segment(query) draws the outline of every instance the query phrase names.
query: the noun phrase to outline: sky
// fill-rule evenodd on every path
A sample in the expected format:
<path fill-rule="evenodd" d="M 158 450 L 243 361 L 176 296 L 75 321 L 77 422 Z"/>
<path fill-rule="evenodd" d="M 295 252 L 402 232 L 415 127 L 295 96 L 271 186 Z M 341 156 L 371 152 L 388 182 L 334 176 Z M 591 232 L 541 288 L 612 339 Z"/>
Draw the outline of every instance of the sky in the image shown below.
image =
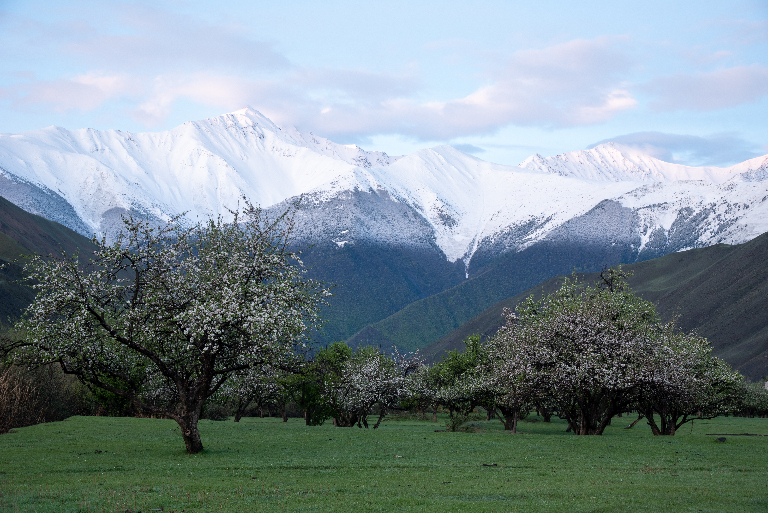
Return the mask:
<path fill-rule="evenodd" d="M 280 125 L 291 125 L 338 142 L 399 155 L 446 143 L 490 162 L 515 165 L 534 153 L 553 155 L 613 141 L 640 149 L 662 160 L 687 164 L 725 166 L 768 153 L 768 0 L 611 2 L 607 1 L 381 1 L 227 1 L 155 0 L 151 2 L 0 0 L 0 133 L 17 133 L 55 125 L 67 128 L 118 129 L 135 132 L 168 130 L 190 120 L 209 118 L 250 105 Z"/>

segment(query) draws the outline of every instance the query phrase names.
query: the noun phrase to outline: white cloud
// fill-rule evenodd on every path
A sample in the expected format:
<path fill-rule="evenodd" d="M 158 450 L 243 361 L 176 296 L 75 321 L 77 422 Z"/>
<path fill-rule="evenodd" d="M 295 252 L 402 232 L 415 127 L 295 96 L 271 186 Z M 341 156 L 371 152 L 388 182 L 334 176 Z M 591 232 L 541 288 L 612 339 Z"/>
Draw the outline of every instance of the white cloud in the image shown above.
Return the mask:
<path fill-rule="evenodd" d="M 58 40 L 66 53 L 75 55 L 102 69 L 133 70 L 145 75 L 152 70 L 165 72 L 194 69 L 245 70 L 265 72 L 290 68 L 290 62 L 269 43 L 252 39 L 244 27 L 233 25 L 228 26 L 211 24 L 179 13 L 142 5 L 122 4 L 115 14 L 121 22 L 122 30 L 117 33 L 100 30 L 90 24 L 82 23 L 78 30 L 69 30 L 60 35 L 60 27 L 54 26 L 50 28 L 51 36 Z"/>
<path fill-rule="evenodd" d="M 520 51 L 513 54 L 505 66 L 489 77 L 490 82 L 465 97 L 443 102 L 418 102 L 410 98 L 394 96 L 382 101 L 350 105 L 328 105 L 313 111 L 320 114 L 301 121 L 327 133 L 351 134 L 399 133 L 425 140 L 438 140 L 491 132 L 508 124 L 556 127 L 599 123 L 609 120 L 620 112 L 634 108 L 637 103 L 621 78 L 632 66 L 632 61 L 617 47 L 623 39 L 602 37 L 591 40 L 575 40 L 545 49 Z"/>
<path fill-rule="evenodd" d="M 752 143 L 733 133 L 724 133 L 705 136 L 700 136 L 654 132 L 638 132 L 605 139 L 594 144 L 589 148 L 608 142 L 614 142 L 637 149 L 660 160 L 668 162 L 699 166 L 705 165 L 716 166 L 729 166 L 759 156 L 767 150 Z"/>
<path fill-rule="evenodd" d="M 684 109 L 688 110 L 707 111 L 727 108 L 756 101 L 768 95 L 768 67 L 757 64 L 747 66 L 737 66 L 704 73 L 690 74 L 680 74 L 656 78 L 645 85 L 644 89 L 657 97 L 649 104 L 654 110 L 667 111 Z"/>
<path fill-rule="evenodd" d="M 11 95 L 17 105 L 26 106 L 42 105 L 50 107 L 57 111 L 64 112 L 75 109 L 83 111 L 88 111 L 96 109 L 105 101 L 122 96 L 136 94 L 142 88 L 139 82 L 126 75 L 108 75 L 95 72 L 90 72 L 70 78 L 47 81 L 40 81 L 34 82 L 26 89 L 18 87 L 13 88 L 15 93 Z"/>
<path fill-rule="evenodd" d="M 656 111 L 722 109 L 755 101 L 768 95 L 768 67 L 762 65 L 738 66 L 699 74 L 679 74 L 653 79 L 643 85 L 633 85 L 628 79 L 638 66 L 626 47 L 631 43 L 629 37 L 603 36 L 590 39 L 576 39 L 548 47 L 516 51 L 476 80 L 483 83 L 464 96 L 439 101 L 431 99 L 416 64 L 396 72 L 375 72 L 365 69 L 296 67 L 268 41 L 258 41 L 245 26 L 217 24 L 145 5 L 122 4 L 111 8 L 119 23 L 108 28 L 92 22 L 34 23 L 35 37 L 45 37 L 66 58 L 75 58 L 88 70 L 77 75 L 50 80 L 23 79 L 0 92 L 18 107 L 41 105 L 60 111 L 94 111 L 113 99 L 132 103 L 131 114 L 148 128 L 162 126 L 180 99 L 225 111 L 252 104 L 279 123 L 292 124 L 332 137 L 351 140 L 384 134 L 397 134 L 419 140 L 449 140 L 464 136 L 490 134 L 507 125 L 558 128 L 602 124 L 639 106 L 634 93 L 641 90 L 654 96 L 649 106 Z M 463 49 L 468 43 L 461 39 L 431 43 L 436 48 Z M 711 53 L 692 48 L 712 63 L 730 56 L 725 50 Z M 744 24 L 738 26 L 750 36 L 765 24 Z M 29 21 L 13 21 L 17 29 Z"/>
<path fill-rule="evenodd" d="M 302 2 L 270 6 L 254 3 L 223 7 L 189 0 L 73 2 L 55 4 L 31 0 L 0 9 L 0 67 L 6 71 L 0 78 L 0 98 L 5 130 L 56 122 L 79 126 L 95 122 L 100 126 L 165 128 L 191 116 L 210 115 L 252 105 L 280 124 L 292 124 L 344 142 L 362 142 L 367 138 L 396 136 L 411 143 L 449 141 L 497 133 L 509 126 L 575 133 L 574 127 L 609 124 L 610 130 L 633 131 L 629 124 L 675 123 L 679 130 L 685 124 L 712 121 L 711 110 L 719 120 L 733 113 L 724 110 L 768 97 L 768 68 L 764 43 L 768 37 L 765 10 L 735 6 L 726 10 L 674 9 L 686 13 L 685 23 L 666 15 L 659 19 L 658 6 L 642 4 L 613 15 L 601 7 L 559 5 L 560 18 L 551 16 L 551 8 L 513 9 L 515 16 L 488 18 L 500 5 L 486 4 L 461 10 L 403 6 L 403 10 L 361 7 L 340 12 L 338 4 L 309 7 Z M 738 109 L 723 126 L 762 133 L 758 113 Z M 608 30 L 630 35 L 593 37 Z M 124 118 L 128 112 L 139 124 Z"/>
<path fill-rule="evenodd" d="M 175 71 L 160 74 L 123 76 L 92 72 L 67 80 L 31 83 L 27 88 L 23 104 L 44 103 L 60 110 L 73 108 L 94 109 L 110 99 L 130 96 L 137 106 L 132 111 L 133 117 L 150 128 L 162 125 L 177 101 L 183 99 L 224 110 L 234 110 L 248 104 L 255 106 L 279 123 L 294 124 L 329 136 L 357 139 L 376 134 L 397 133 L 423 140 L 446 140 L 461 136 L 489 133 L 509 124 L 554 127 L 601 123 L 624 111 L 634 108 L 637 103 L 620 78 L 632 64 L 615 46 L 621 41 L 615 38 L 600 38 L 593 40 L 577 40 L 541 50 L 527 50 L 514 53 L 503 68 L 488 76 L 488 84 L 463 97 L 447 101 L 417 101 L 413 97 L 420 93 L 418 75 L 413 72 L 402 74 L 375 73 L 364 70 L 328 69 L 291 69 L 276 78 L 263 79 L 212 70 L 190 73 Z"/>

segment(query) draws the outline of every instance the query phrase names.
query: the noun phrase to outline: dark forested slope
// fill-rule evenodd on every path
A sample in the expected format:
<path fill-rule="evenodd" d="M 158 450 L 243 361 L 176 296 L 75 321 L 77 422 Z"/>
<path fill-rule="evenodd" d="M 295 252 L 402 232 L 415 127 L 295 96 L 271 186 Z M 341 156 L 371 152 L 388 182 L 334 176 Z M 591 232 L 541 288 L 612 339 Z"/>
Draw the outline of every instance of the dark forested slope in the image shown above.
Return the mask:
<path fill-rule="evenodd" d="M 720 245 L 676 253 L 652 260 L 624 266 L 633 273 L 629 283 L 638 295 L 655 303 L 661 316 L 666 320 L 676 317 L 681 330 L 695 331 L 711 341 L 715 353 L 751 379 L 761 379 L 768 373 L 768 238 L 768 232 L 742 245 Z M 424 349 L 429 358 L 437 358 L 447 350 L 463 348 L 463 338 L 476 332 L 486 337 L 493 335 L 502 323 L 502 312 L 505 307 L 512 308 L 531 294 L 539 295 L 553 291 L 561 284 L 564 277 L 559 276 L 497 303 Z M 598 273 L 579 274 L 579 279 L 589 282 L 597 281 Z"/>
<path fill-rule="evenodd" d="M 32 300 L 34 296 L 32 289 L 17 283 L 22 276 L 21 261 L 16 261 L 21 255 L 40 254 L 61 254 L 62 249 L 68 254 L 73 254 L 78 251 L 84 253 L 93 249 L 89 240 L 81 235 L 57 223 L 27 212 L 12 204 L 4 198 L 0 197 L 0 265 L 10 263 L 0 270 L 0 323 L 6 323 L 18 317 Z"/>

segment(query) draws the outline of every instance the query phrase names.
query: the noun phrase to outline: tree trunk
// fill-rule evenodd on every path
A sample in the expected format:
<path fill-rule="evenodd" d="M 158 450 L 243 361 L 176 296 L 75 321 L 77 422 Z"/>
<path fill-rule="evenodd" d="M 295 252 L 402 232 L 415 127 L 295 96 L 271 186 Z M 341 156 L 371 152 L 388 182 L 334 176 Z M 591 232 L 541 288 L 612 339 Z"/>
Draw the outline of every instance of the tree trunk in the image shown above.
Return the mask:
<path fill-rule="evenodd" d="M 516 434 L 516 429 L 519 416 L 519 409 L 503 408 L 499 408 L 503 416 L 502 422 L 505 430 L 509 431 L 513 434 Z"/>
<path fill-rule="evenodd" d="M 203 446 L 200 435 L 199 431 L 195 423 L 194 427 L 188 426 L 186 430 L 182 427 L 182 434 L 186 447 L 188 454 L 197 454 L 203 450 Z"/>
<path fill-rule="evenodd" d="M 655 419 L 652 418 L 653 411 L 648 411 L 651 415 L 648 422 L 654 436 L 674 436 L 677 429 L 685 423 L 685 416 L 682 422 L 678 422 L 681 416 L 675 411 L 669 412 L 671 411 L 664 411 L 659 413 L 661 425 L 660 427 L 656 424 Z"/>
<path fill-rule="evenodd" d="M 182 390 L 180 394 L 180 413 L 168 414 L 168 416 L 174 419 L 180 427 L 183 440 L 188 454 L 197 454 L 203 450 L 203 446 L 198 428 L 198 422 L 201 415 L 203 404 L 205 400 L 202 394 L 187 390 Z"/>
<path fill-rule="evenodd" d="M 541 407 L 537 407 L 537 413 L 542 417 L 544 422 L 551 422 L 551 420 L 552 412 L 545 408 Z"/>
<path fill-rule="evenodd" d="M 244 401 L 240 400 L 241 401 L 238 401 L 237 407 L 235 411 L 234 422 L 239 422 L 241 419 L 248 405 L 249 404 Z"/>
<path fill-rule="evenodd" d="M 602 435 L 605 428 L 610 424 L 615 412 L 625 408 L 625 404 L 616 401 L 612 398 L 598 397 L 585 401 L 577 406 L 575 405 L 562 411 L 559 415 L 564 416 L 568 422 L 571 429 L 576 435 Z"/>
<path fill-rule="evenodd" d="M 181 432 L 186 448 L 188 454 L 196 454 L 203 450 L 203 447 L 200 434 L 198 428 L 199 410 L 202 408 L 197 408 L 198 411 L 188 415 L 180 416 L 175 416 L 174 418 L 181 428 Z"/>
<path fill-rule="evenodd" d="M 644 416 L 642 413 L 639 413 L 638 418 L 625 428 L 626 429 L 630 429 L 634 427 Z"/>
<path fill-rule="evenodd" d="M 383 420 L 387 413 L 386 409 L 382 408 L 380 412 L 379 418 L 373 427 L 373 429 L 377 429 Z"/>
<path fill-rule="evenodd" d="M 341 414 L 333 418 L 335 427 L 352 427 L 356 425 L 359 420 L 357 415 L 352 413 L 353 414 Z"/>
<path fill-rule="evenodd" d="M 651 429 L 653 436 L 659 436 L 663 434 L 663 429 L 660 429 L 654 418 L 654 412 L 652 408 L 649 407 L 640 412 L 642 417 L 643 415 L 647 419 L 647 423 Z"/>
<path fill-rule="evenodd" d="M 281 404 L 281 410 L 282 422 L 286 423 L 288 419 L 287 414 L 287 409 L 285 404 Z"/>
<path fill-rule="evenodd" d="M 648 418 L 648 424 L 651 428 L 653 436 L 658 436 L 662 434 L 658 426 L 652 418 Z"/>

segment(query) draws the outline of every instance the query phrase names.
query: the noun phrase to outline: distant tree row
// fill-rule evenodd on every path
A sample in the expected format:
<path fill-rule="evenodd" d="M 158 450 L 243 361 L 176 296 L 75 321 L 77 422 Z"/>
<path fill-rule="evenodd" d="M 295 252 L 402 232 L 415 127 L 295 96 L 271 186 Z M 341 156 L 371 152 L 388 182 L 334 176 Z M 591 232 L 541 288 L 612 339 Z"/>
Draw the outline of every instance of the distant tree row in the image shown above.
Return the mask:
<path fill-rule="evenodd" d="M 517 421 L 534 408 L 547 418 L 554 414 L 564 418 L 575 434 L 601 434 L 614 416 L 632 409 L 645 416 L 654 434 L 672 435 L 688 420 L 742 410 L 762 412 L 763 393 L 744 386 L 742 377 L 713 355 L 706 339 L 678 332 L 672 323 L 662 323 L 651 304 L 633 295 L 620 268 L 604 271 L 601 283 L 588 287 L 571 278 L 556 292 L 539 300 L 529 299 L 515 313 L 506 312 L 506 324 L 487 344 L 470 337 L 465 353 L 451 352 L 437 364 L 426 367 L 416 354 L 387 356 L 371 348 L 351 349 L 341 342 L 310 352 L 306 335 L 319 326 L 318 308 L 330 293 L 323 285 L 305 278 L 300 255 L 287 249 L 293 222 L 289 214 L 273 220 L 246 201 L 242 209 L 232 212 L 234 223 L 219 219 L 187 226 L 176 220 L 162 227 L 126 218 L 124 232 L 111 244 L 99 239 L 88 267 L 77 256 L 32 257 L 24 268 L 38 295 L 11 337 L 3 338 L 5 362 L 24 369 L 52 365 L 77 378 L 98 399 L 134 412 L 170 418 L 177 422 L 189 454 L 203 449 L 197 425 L 206 403 L 227 404 L 237 420 L 251 407 L 279 406 L 285 419 L 289 402 L 303 410 L 308 426 L 331 420 L 338 427 L 378 427 L 389 411 L 406 408 L 423 412 L 441 407 L 448 411 L 450 429 L 456 429 L 477 406 L 502 419 L 505 428 L 515 432 Z"/>
<path fill-rule="evenodd" d="M 380 414 L 376 428 L 387 411 L 398 408 L 422 412 L 440 407 L 449 412 L 449 428 L 456 430 L 478 406 L 501 420 L 507 430 L 515 432 L 518 420 L 537 410 L 547 421 L 554 414 L 566 420 L 573 434 L 600 435 L 618 414 L 634 411 L 647 421 L 654 435 L 673 435 L 687 421 L 727 414 L 761 415 L 768 413 L 768 393 L 764 388 L 746 384 L 742 376 L 713 354 L 706 339 L 677 331 L 672 323 L 661 322 L 652 304 L 635 296 L 628 287 L 621 268 L 603 271 L 600 283 L 588 287 L 571 278 L 556 292 L 537 301 L 530 297 L 515 313 L 506 311 L 506 325 L 486 344 L 477 335 L 467 339 L 465 352 L 451 351 L 437 364 L 427 367 L 416 356 L 388 358 L 369 348 L 353 350 L 339 342 L 319 352 L 292 381 L 299 391 L 297 402 L 306 412 L 307 424 L 318 424 L 331 417 L 336 426 L 368 425 L 367 418 L 372 413 Z"/>

